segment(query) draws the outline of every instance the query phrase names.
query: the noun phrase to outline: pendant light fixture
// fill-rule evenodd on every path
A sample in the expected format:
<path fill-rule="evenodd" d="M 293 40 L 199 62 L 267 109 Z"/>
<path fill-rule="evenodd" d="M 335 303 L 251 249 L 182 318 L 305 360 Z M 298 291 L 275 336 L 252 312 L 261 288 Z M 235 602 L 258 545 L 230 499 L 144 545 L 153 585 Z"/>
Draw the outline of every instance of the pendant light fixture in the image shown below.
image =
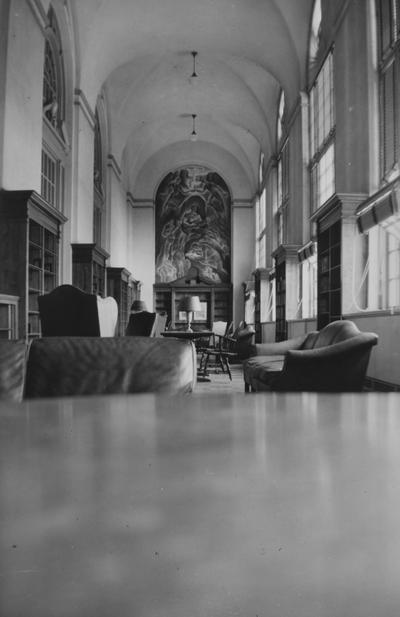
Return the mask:
<path fill-rule="evenodd" d="M 197 116 L 196 114 L 192 114 L 193 125 L 193 129 L 190 138 L 190 140 L 193 142 L 197 141 L 197 135 L 195 125 L 195 120 Z"/>

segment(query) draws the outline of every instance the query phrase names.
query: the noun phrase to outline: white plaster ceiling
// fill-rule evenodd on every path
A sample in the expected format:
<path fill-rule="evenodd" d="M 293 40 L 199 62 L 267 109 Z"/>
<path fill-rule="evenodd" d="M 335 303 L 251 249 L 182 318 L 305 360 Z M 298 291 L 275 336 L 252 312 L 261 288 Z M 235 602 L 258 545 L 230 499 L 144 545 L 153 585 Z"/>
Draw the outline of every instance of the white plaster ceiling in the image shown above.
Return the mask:
<path fill-rule="evenodd" d="M 220 171 L 232 185 L 234 172 L 241 177 L 242 197 L 252 196 L 257 188 L 258 169 L 261 150 L 267 161 L 275 149 L 275 127 L 280 88 L 284 87 L 288 108 L 292 106 L 305 82 L 308 36 L 313 0 L 71 0 L 78 34 L 82 87 L 93 109 L 102 90 L 108 110 L 110 151 L 121 165 L 127 189 L 136 195 L 138 179 L 146 178 L 146 170 L 162 157 L 166 171 L 184 163 L 214 163 L 218 158 Z M 197 143 L 189 140 L 192 129 L 192 114 L 196 114 Z M 191 77 L 193 68 L 192 50 L 196 50 L 196 77 Z"/>

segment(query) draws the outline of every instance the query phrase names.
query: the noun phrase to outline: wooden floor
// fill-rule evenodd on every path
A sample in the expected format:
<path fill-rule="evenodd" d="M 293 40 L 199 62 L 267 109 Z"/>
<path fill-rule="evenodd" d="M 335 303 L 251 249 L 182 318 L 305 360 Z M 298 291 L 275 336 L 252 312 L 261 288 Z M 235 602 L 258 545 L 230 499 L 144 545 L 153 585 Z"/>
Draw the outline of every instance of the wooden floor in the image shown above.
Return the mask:
<path fill-rule="evenodd" d="M 231 382 L 227 373 L 210 371 L 209 376 L 210 381 L 202 382 L 204 381 L 199 380 L 196 387 L 195 394 L 210 393 L 244 393 L 244 385 L 242 369 L 242 364 L 231 365 L 232 381 Z"/>

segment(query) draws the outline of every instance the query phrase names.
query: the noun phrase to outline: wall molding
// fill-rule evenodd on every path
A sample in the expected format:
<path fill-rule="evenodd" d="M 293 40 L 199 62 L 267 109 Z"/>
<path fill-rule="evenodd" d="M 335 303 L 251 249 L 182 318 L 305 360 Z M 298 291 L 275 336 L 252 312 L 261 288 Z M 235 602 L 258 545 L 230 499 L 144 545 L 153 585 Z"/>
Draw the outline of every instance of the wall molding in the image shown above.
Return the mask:
<path fill-rule="evenodd" d="M 233 199 L 232 202 L 232 208 L 252 208 L 254 204 L 254 199 L 250 199 L 246 198 L 248 199 Z"/>
<path fill-rule="evenodd" d="M 74 91 L 74 104 L 82 110 L 82 112 L 88 121 L 93 131 L 95 127 L 95 115 L 84 93 L 81 89 L 77 88 Z"/>
<path fill-rule="evenodd" d="M 154 203 L 153 199 L 149 198 L 135 198 L 130 191 L 127 194 L 127 201 L 132 208 L 154 208 Z"/>
<path fill-rule="evenodd" d="M 107 157 L 106 163 L 108 168 L 113 171 L 118 181 L 121 181 L 122 176 L 122 172 L 120 167 L 116 159 L 113 154 L 109 153 Z"/>
<path fill-rule="evenodd" d="M 27 0 L 27 3 L 34 17 L 43 34 L 48 25 L 48 21 L 47 16 L 40 0 Z"/>

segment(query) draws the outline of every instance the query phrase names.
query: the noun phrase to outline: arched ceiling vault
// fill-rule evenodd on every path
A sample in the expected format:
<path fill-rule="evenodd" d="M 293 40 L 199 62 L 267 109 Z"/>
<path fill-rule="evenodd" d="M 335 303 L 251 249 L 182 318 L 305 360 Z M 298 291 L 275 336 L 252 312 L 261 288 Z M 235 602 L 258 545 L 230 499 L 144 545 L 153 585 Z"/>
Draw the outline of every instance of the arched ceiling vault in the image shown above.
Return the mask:
<path fill-rule="evenodd" d="M 300 89 L 304 86 L 309 24 L 314 0 L 133 0 L 69 0 L 78 30 L 82 89 L 93 108 L 100 90 L 104 92 L 108 110 L 110 151 L 123 166 L 125 187 L 135 195 L 137 182 L 151 161 L 159 161 L 160 153 L 168 159 L 170 169 L 179 160 L 195 162 L 201 155 L 203 163 L 213 160 L 217 151 L 222 167 L 228 167 L 228 161 L 241 172 L 252 195 L 256 191 L 260 151 L 268 159 L 275 150 L 275 129 L 280 88 L 284 88 L 289 109 L 295 102 Z M 196 114 L 197 143 L 192 143 L 189 139 L 192 128 L 192 114 Z M 196 50 L 196 77 L 192 77 L 193 67 L 192 50 Z"/>

